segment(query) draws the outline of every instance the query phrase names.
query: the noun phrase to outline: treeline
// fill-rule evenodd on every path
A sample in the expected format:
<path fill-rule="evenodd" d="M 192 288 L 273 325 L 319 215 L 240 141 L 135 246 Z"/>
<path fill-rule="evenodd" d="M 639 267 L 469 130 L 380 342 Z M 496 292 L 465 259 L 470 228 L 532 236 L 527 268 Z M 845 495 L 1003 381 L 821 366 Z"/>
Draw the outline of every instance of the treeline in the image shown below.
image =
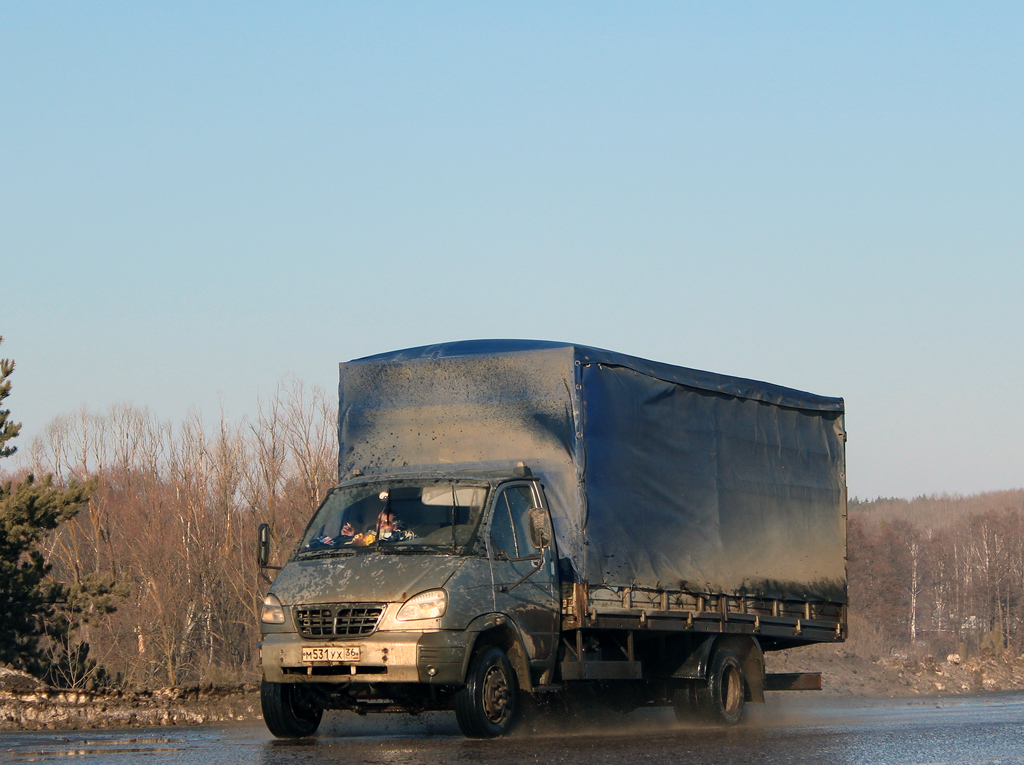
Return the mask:
<path fill-rule="evenodd" d="M 884 521 L 907 521 L 919 528 L 937 530 L 946 528 L 969 517 L 990 512 L 999 512 L 1008 508 L 1024 508 L 1024 488 L 971 495 L 943 494 L 915 497 L 910 499 L 898 498 L 882 498 L 866 501 L 855 498 L 850 500 L 850 513 L 866 523 L 880 523 Z"/>
<path fill-rule="evenodd" d="M 122 404 L 100 414 L 83 410 L 54 420 L 30 446 L 25 473 L 53 474 L 56 483 L 94 485 L 88 504 L 48 536 L 44 551 L 53 568 L 49 576 L 67 592 L 66 628 L 53 630 L 49 637 L 64 658 L 56 681 L 68 688 L 117 683 L 133 687 L 255 678 L 259 607 L 267 585 L 254 562 L 255 529 L 260 522 L 271 524 L 277 564 L 283 560 L 327 489 L 336 482 L 336 408 L 324 392 L 290 379 L 260 405 L 253 421 L 205 423 L 195 414 L 176 427 L 158 420 L 148 409 Z M 849 522 L 849 574 L 852 630 L 872 636 L 872 651 L 1024 651 L 1024 491 L 988 495 L 851 502 Z"/>
<path fill-rule="evenodd" d="M 209 426 L 194 414 L 177 427 L 158 420 L 147 409 L 121 403 L 101 414 L 83 410 L 54 420 L 29 448 L 30 471 L 38 475 L 53 474 L 58 482 L 93 480 L 96 486 L 86 506 L 52 534 L 44 547 L 54 578 L 82 595 L 69 617 L 78 628 L 66 631 L 64 653 L 89 646 L 89 661 L 66 662 L 61 684 L 69 688 L 115 683 L 131 686 L 173 685 L 203 681 L 230 681 L 250 677 L 255 670 L 254 650 L 259 637 L 258 615 L 266 585 L 255 562 L 255 529 L 260 522 L 270 523 L 277 557 L 282 560 L 327 489 L 336 483 L 336 408 L 321 390 L 292 379 L 280 385 L 271 400 L 260 402 L 255 421 L 232 424 L 224 417 Z"/>
<path fill-rule="evenodd" d="M 939 496 L 908 501 L 886 499 L 865 503 L 851 503 L 849 519 L 849 579 L 851 607 L 861 623 L 876 632 L 884 650 L 908 649 L 940 654 L 948 652 L 1001 654 L 1007 650 L 1016 656 L 1024 651 L 1024 492 L 1014 491 L 963 497 Z"/>

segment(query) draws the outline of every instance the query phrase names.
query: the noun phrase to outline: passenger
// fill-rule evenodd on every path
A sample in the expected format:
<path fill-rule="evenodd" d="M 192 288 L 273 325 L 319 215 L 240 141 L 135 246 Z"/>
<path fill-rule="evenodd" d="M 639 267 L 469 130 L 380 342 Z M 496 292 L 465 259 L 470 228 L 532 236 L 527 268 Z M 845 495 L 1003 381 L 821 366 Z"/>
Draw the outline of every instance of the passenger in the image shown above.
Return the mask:
<path fill-rule="evenodd" d="M 346 538 L 343 544 L 361 546 L 372 544 L 375 540 L 375 536 L 367 539 L 367 535 L 372 535 L 372 530 L 363 533 L 357 534 L 350 522 L 346 522 L 339 533 L 341 537 Z"/>

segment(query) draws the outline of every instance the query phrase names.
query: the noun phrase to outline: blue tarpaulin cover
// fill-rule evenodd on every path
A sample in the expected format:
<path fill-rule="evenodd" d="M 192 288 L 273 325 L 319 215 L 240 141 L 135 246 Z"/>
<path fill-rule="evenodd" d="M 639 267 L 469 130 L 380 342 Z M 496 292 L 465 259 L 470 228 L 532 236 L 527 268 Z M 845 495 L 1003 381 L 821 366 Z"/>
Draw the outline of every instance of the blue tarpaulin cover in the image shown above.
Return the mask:
<path fill-rule="evenodd" d="M 362 358 L 339 365 L 339 475 L 357 468 L 368 474 L 495 469 L 510 470 L 522 460 L 542 479 L 554 522 L 559 554 L 569 560 L 573 577 L 593 584 L 846 602 L 845 441 L 843 400 L 734 377 L 688 369 L 594 348 L 546 341 L 480 340 L 426 346 Z"/>

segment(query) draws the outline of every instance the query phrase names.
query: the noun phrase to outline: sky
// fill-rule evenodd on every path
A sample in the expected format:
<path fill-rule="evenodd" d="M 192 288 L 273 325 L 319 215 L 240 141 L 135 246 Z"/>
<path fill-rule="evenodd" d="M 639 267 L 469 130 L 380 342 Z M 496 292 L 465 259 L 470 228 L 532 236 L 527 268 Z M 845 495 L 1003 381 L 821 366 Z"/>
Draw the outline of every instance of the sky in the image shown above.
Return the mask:
<path fill-rule="evenodd" d="M 196 410 L 207 420 L 249 417 L 287 374 L 332 392 L 339 361 L 400 348 L 460 339 L 510 337 L 567 341 L 846 398 L 849 493 L 862 498 L 1001 490 L 1024 486 L 1024 5 L 1017 3 L 303 3 L 62 3 L 10 1 L 0 4 L 0 353 L 17 361 L 8 406 L 22 426 L 22 450 L 56 416 L 131 401 L 174 423 Z"/>

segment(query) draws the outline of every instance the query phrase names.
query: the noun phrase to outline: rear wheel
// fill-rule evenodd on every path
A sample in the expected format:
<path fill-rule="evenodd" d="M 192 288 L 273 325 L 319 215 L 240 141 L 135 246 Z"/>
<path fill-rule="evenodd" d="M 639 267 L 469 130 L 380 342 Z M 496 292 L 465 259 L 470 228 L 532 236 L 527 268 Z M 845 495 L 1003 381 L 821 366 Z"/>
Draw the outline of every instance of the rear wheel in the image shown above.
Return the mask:
<path fill-rule="evenodd" d="M 720 725 L 735 725 L 741 720 L 745 709 L 746 688 L 741 664 L 737 655 L 732 650 L 720 650 L 715 653 L 705 682 L 680 688 L 674 695 L 673 703 L 677 719 L 681 722 L 689 722 L 698 719 Z"/>
<path fill-rule="evenodd" d="M 466 686 L 455 695 L 455 712 L 460 729 L 468 738 L 494 738 L 505 734 L 513 727 L 518 709 L 518 685 L 515 673 L 505 653 L 499 647 L 484 647 L 472 659 L 466 679 Z"/>
<path fill-rule="evenodd" d="M 300 738 L 313 735 L 319 726 L 324 711 L 314 703 L 308 689 L 298 684 L 273 683 L 263 680 L 261 684 L 261 703 L 264 720 L 269 731 L 278 738 Z"/>
<path fill-rule="evenodd" d="M 714 723 L 724 725 L 736 725 L 742 717 L 745 705 L 745 687 L 742 667 L 738 657 L 732 650 L 719 650 L 715 655 L 709 671 L 707 683 L 697 688 L 696 698 L 699 711 L 704 718 Z"/>
<path fill-rule="evenodd" d="M 690 683 L 676 689 L 672 695 L 672 700 L 673 708 L 677 721 L 682 724 L 691 724 L 700 721 L 698 710 L 696 695 L 696 686 Z"/>

